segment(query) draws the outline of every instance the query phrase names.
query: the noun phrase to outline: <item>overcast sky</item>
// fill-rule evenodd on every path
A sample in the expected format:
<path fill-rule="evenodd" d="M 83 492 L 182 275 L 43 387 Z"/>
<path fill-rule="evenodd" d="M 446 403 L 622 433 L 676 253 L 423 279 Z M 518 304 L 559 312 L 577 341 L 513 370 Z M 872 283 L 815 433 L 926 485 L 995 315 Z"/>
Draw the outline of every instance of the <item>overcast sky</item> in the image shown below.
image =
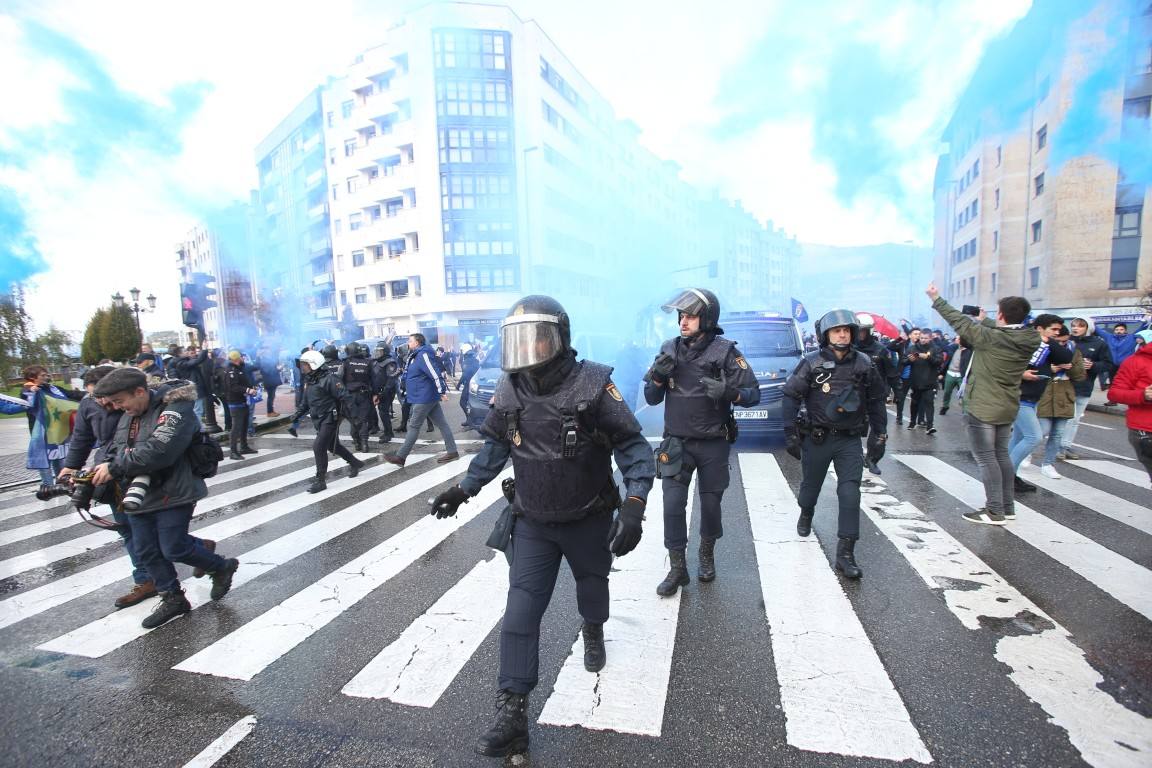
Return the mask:
<path fill-rule="evenodd" d="M 193 223 L 197 206 L 244 198 L 255 183 L 253 148 L 307 91 L 344 66 L 360 50 L 380 41 L 402 4 L 337 0 L 309 4 L 255 0 L 172 4 L 129 0 L 9 0 L 0 22 L 0 186 L 13 190 L 48 269 L 34 278 L 27 306 L 38 328 L 81 329 L 96 306 L 134 286 L 159 296 L 162 312 L 141 318 L 146 331 L 174 329 L 179 321 L 174 245 Z M 518 0 L 508 3 L 524 18 L 534 18 L 622 116 L 639 124 L 645 145 L 682 166 L 684 179 L 741 200 L 754 213 L 806 241 L 845 245 L 910 240 L 930 246 L 932 176 L 942 128 L 986 44 L 1026 13 L 1030 0 L 812 0 L 805 2 L 648 0 Z M 114 94 L 118 108 L 152 122 L 154 133 L 136 136 L 125 122 L 74 119 L 85 93 Z M 96 86 L 77 72 L 107 74 Z"/>

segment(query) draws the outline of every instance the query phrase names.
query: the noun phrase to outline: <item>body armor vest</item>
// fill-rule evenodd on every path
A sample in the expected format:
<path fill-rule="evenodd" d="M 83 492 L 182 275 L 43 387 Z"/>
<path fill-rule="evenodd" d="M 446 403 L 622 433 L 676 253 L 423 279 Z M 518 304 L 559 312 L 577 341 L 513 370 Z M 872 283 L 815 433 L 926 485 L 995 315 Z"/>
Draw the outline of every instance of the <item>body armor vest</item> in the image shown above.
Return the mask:
<path fill-rule="evenodd" d="M 804 359 L 809 362 L 808 387 L 805 402 L 809 420 L 814 425 L 840 430 L 863 430 L 867 421 L 867 391 L 870 373 L 873 367 L 872 361 L 865 353 L 857 351 L 850 361 L 837 364 L 832 368 L 821 367 L 830 361 L 824 357 L 821 350 L 807 354 Z M 848 388 L 858 387 L 860 395 L 860 406 L 852 417 L 843 421 L 832 423 L 826 413 L 827 406 Z"/>
<path fill-rule="evenodd" d="M 596 405 L 610 379 L 612 368 L 588 361 L 577 364 L 569 377 L 554 393 L 534 396 L 516 383 L 521 374 L 505 375 L 496 392 L 494 408 L 505 417 L 516 481 L 516 492 L 513 506 L 515 513 L 543 522 L 568 522 L 613 509 L 619 504 L 619 495 L 613 477 L 610 440 L 597 430 Z"/>
<path fill-rule="evenodd" d="M 699 355 L 689 352 L 678 338 L 665 341 L 660 351 L 676 358 L 676 364 L 668 383 L 665 398 L 665 434 L 682 438 L 709 439 L 726 437 L 725 424 L 730 416 L 731 404 L 717 402 L 707 396 L 702 382 L 703 378 L 718 378 L 726 363 L 730 351 L 734 346 L 734 341 L 717 336 Z"/>
<path fill-rule="evenodd" d="M 342 368 L 343 382 L 346 389 L 352 393 L 371 390 L 371 367 L 368 361 L 362 358 L 349 358 L 344 361 Z"/>

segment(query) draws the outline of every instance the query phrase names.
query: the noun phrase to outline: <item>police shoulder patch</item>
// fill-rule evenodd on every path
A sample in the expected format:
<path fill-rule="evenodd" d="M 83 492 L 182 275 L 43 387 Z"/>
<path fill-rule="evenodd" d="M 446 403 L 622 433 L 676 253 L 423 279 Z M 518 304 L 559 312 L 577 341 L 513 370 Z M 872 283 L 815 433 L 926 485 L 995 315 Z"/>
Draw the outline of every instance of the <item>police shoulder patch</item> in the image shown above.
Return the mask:
<path fill-rule="evenodd" d="M 609 382 L 605 388 L 609 395 L 615 400 L 619 402 L 623 402 L 623 398 L 621 394 L 614 383 Z"/>
<path fill-rule="evenodd" d="M 748 370 L 749 366 L 745 358 L 741 355 L 736 355 L 735 360 L 737 364 L 741 369 Z"/>

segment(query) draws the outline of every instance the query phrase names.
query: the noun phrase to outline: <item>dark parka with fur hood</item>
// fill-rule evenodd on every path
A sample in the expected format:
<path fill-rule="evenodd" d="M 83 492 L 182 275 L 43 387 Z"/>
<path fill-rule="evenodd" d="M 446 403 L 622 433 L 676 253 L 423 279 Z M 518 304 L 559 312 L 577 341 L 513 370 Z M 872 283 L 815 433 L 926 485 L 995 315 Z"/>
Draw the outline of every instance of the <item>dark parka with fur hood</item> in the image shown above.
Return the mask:
<path fill-rule="evenodd" d="M 182 380 L 172 380 L 150 391 L 150 403 L 144 414 L 140 416 L 138 433 L 130 445 L 129 436 L 134 417 L 126 413 L 121 416 L 109 453 L 110 472 L 123 486 L 133 476 L 148 474 L 152 479 L 150 487 L 137 514 L 194 503 L 208 495 L 204 479 L 193 474 L 185 453 L 200 430 L 200 423 L 192 408 L 198 394 L 194 383 Z"/>

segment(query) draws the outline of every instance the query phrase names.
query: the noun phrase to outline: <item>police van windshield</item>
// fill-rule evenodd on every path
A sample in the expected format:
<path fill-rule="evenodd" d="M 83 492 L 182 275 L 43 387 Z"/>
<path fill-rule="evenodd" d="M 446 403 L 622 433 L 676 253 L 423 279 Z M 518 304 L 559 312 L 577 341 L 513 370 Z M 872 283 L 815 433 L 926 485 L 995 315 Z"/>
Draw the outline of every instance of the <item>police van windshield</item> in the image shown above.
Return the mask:
<path fill-rule="evenodd" d="M 801 351 L 797 345 L 796 333 L 790 325 L 780 324 L 767 326 L 742 326 L 726 329 L 725 336 L 738 342 L 738 349 L 747 357 L 774 357 L 800 355 Z"/>

